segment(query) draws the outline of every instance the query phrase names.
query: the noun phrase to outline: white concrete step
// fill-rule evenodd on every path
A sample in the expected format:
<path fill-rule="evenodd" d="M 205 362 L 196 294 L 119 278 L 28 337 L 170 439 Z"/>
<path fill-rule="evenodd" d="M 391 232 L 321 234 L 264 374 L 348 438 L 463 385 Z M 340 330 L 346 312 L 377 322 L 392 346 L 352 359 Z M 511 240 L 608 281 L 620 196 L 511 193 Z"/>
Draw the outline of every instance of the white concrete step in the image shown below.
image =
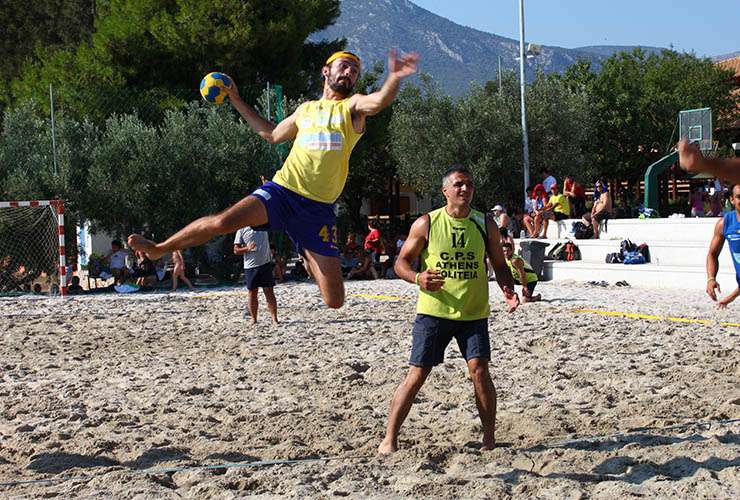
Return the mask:
<path fill-rule="evenodd" d="M 635 242 L 639 241 L 696 241 L 708 243 L 712 238 L 714 227 L 720 217 L 707 217 L 703 218 L 672 218 L 650 219 L 610 219 L 600 233 L 600 239 L 630 239 Z M 548 239 L 555 239 L 567 237 L 572 227 L 572 223 L 580 219 L 567 219 L 559 222 L 550 221 L 547 233 Z"/>
<path fill-rule="evenodd" d="M 709 245 L 709 241 L 658 241 L 650 240 L 646 241 L 631 239 L 635 244 L 648 243 L 652 263 L 667 266 L 696 266 L 704 269 Z M 619 252 L 621 240 L 613 240 L 599 239 L 597 240 L 572 240 L 579 247 L 583 261 L 597 263 L 604 263 L 607 253 Z M 720 268 L 733 269 L 732 257 L 728 249 L 724 248 L 719 258 Z M 557 240 L 538 240 L 549 244 L 545 252 L 550 251 L 557 243 L 567 241 L 567 238 Z M 519 243 L 526 240 L 515 240 L 517 248 L 520 248 Z"/>
<path fill-rule="evenodd" d="M 618 281 L 625 281 L 634 287 L 657 288 L 695 289 L 703 290 L 706 286 L 706 274 L 703 267 L 693 266 L 670 266 L 654 264 L 633 265 L 600 263 L 583 261 L 564 262 L 560 261 L 546 261 L 543 269 L 544 279 L 553 281 L 574 280 L 579 282 L 598 281 L 606 281 L 612 285 Z M 717 277 L 724 293 L 729 293 L 737 287 L 734 270 L 730 267 L 721 267 Z"/>

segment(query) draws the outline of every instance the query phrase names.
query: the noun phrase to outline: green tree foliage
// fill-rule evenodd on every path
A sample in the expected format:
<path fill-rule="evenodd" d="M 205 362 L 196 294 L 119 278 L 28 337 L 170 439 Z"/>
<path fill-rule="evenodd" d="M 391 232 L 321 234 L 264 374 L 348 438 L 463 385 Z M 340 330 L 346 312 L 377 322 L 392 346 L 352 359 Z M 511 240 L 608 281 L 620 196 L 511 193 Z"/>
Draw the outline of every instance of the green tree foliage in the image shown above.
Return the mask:
<path fill-rule="evenodd" d="M 58 174 L 54 175 L 49 122 L 36 118 L 32 102 L 5 114 L 5 126 L 0 134 L 0 199 L 64 199 L 70 211 L 92 221 L 98 227 L 120 235 L 147 225 L 159 235 L 169 234 L 197 217 L 222 210 L 242 198 L 259 184 L 259 175 L 272 168 L 275 152 L 244 123 L 236 120 L 230 108 L 202 105 L 196 102 L 181 110 L 168 112 L 160 125 L 150 125 L 134 115 L 117 115 L 109 118 L 103 127 L 61 116 L 58 122 L 57 148 Z"/>
<path fill-rule="evenodd" d="M 648 55 L 637 48 L 634 52 L 618 54 L 605 61 L 599 74 L 591 73 L 587 63 L 580 63 L 570 68 L 561 78 L 569 87 L 585 89 L 590 97 L 595 127 L 593 139 L 594 167 L 597 173 L 611 179 L 639 180 L 648 166 L 665 154 L 678 139 L 676 127 L 679 110 L 706 107 L 712 108 L 716 127 L 736 118 L 737 97 L 732 95 L 731 73 L 718 67 L 710 59 L 701 59 L 691 54 L 682 54 L 672 51 Z"/>
<path fill-rule="evenodd" d="M 48 120 L 41 119 L 35 111 L 36 106 L 32 101 L 4 114 L 3 127 L 0 133 L 0 190 L 4 199 L 19 200 L 55 198 L 66 191 L 63 176 L 54 176 L 54 170 L 51 134 Z M 59 165 L 63 172 L 68 166 L 63 159 Z"/>
<path fill-rule="evenodd" d="M 171 109 L 195 97 L 200 78 L 209 71 L 224 70 L 241 85 L 262 88 L 267 81 L 284 84 L 286 95 L 297 95 L 316 90 L 320 84 L 319 69 L 328 53 L 339 48 L 344 42 L 336 41 L 316 44 L 305 42 L 308 35 L 331 24 L 339 14 L 339 0 L 215 0 L 207 3 L 197 0 L 110 0 L 99 7 L 95 31 L 90 40 L 73 49 L 61 50 L 40 57 L 39 61 L 26 67 L 21 78 L 13 82 L 12 91 L 14 98 L 35 97 L 42 103 L 50 84 L 54 84 L 61 101 L 66 103 L 68 111 L 75 110 L 82 116 L 104 117 L 114 112 L 140 111 L 155 101 L 162 110 Z"/>
<path fill-rule="evenodd" d="M 397 171 L 400 178 L 419 193 L 433 196 L 438 191 L 442 173 L 452 164 L 459 161 L 456 129 L 458 121 L 456 117 L 457 109 L 454 101 L 451 97 L 444 95 L 428 76 L 423 76 L 421 88 L 406 84 L 396 100 L 390 126 L 390 133 L 392 153 L 397 162 Z"/>
<path fill-rule="evenodd" d="M 442 174 L 452 164 L 459 163 L 472 170 L 477 182 L 476 205 L 483 209 L 496 203 L 519 201 L 523 198 L 521 132 L 518 87 L 515 75 L 509 71 L 503 79 L 503 90 L 500 94 L 496 86 L 472 87 L 470 93 L 456 100 L 443 95 L 427 82 L 425 89 L 407 88 L 397 106 L 391 124 L 391 139 L 400 177 L 423 194 L 433 196 L 436 204 L 441 202 L 440 185 Z M 548 167 L 560 174 L 584 171 L 588 164 L 587 150 L 592 123 L 589 117 L 588 97 L 584 91 L 568 87 L 556 78 L 540 74 L 527 91 L 527 107 L 530 148 L 530 167 L 533 183 L 541 168 Z"/>
<path fill-rule="evenodd" d="M 86 203 L 83 215 L 97 221 L 100 226 L 111 231 L 123 233 L 148 225 L 157 235 L 168 235 L 198 217 L 222 210 L 242 198 L 259 184 L 259 177 L 273 160 L 273 154 L 268 145 L 243 122 L 235 122 L 233 112 L 227 107 L 202 106 L 195 102 L 183 110 L 168 112 L 162 124 L 157 126 L 149 125 L 133 115 L 115 116 L 108 120 L 98 146 L 92 150 L 88 181 L 90 198 Z"/>
<path fill-rule="evenodd" d="M 0 39 L 0 80 L 5 86 L 14 78 L 19 75 L 25 61 L 33 61 L 37 55 L 41 56 L 45 53 L 62 48 L 75 47 L 82 41 L 87 39 L 93 30 L 94 8 L 96 2 L 89 0 L 48 0 L 37 2 L 29 2 L 21 0 L 4 0 L 0 5 L 0 17 L 3 23 L 3 35 Z M 0 92 L 0 101 L 7 97 L 4 92 Z"/>

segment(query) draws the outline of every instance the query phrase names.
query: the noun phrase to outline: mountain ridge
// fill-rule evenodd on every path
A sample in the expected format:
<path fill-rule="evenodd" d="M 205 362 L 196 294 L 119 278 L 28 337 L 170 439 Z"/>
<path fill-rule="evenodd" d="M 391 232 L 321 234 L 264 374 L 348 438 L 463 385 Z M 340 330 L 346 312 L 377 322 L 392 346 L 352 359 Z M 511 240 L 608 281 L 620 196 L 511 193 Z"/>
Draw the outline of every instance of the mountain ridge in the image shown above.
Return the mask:
<path fill-rule="evenodd" d="M 394 46 L 405 52 L 414 51 L 421 55 L 420 71 L 431 75 L 444 92 L 453 95 L 460 95 L 468 91 L 471 82 L 483 85 L 488 81 L 497 79 L 498 61 L 500 56 L 503 70 L 519 71 L 519 41 L 461 25 L 418 6 L 409 0 L 341 0 L 341 15 L 333 25 L 310 36 L 308 40 L 317 41 L 327 39 L 346 38 L 347 49 L 356 53 L 363 59 L 365 68 L 377 61 L 386 62 L 388 48 Z M 539 69 L 546 73 L 561 72 L 579 60 L 588 60 L 597 72 L 603 61 L 615 53 L 625 50 L 632 50 L 638 46 L 613 46 L 595 45 L 569 49 L 555 46 L 538 44 L 541 50 L 540 55 L 527 59 L 524 76 L 531 81 Z M 648 53 L 659 52 L 664 49 L 659 47 L 639 46 Z"/>

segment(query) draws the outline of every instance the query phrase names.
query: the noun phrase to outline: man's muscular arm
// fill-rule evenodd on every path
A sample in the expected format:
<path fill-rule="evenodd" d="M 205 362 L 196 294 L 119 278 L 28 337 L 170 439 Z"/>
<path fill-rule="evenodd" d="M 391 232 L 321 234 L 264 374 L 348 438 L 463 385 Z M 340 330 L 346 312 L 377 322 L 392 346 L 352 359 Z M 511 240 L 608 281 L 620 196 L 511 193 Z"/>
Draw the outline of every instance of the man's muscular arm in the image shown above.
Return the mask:
<path fill-rule="evenodd" d="M 368 95 L 356 94 L 350 98 L 350 109 L 353 114 L 357 114 L 365 116 L 372 116 L 378 113 L 390 105 L 397 95 L 400 87 L 401 80 L 406 77 L 414 73 L 416 70 L 419 57 L 416 53 L 405 54 L 398 59 L 395 49 L 391 49 L 389 53 L 389 62 L 388 64 L 389 74 L 381 89 Z"/>
<path fill-rule="evenodd" d="M 706 267 L 707 277 L 706 292 L 713 301 L 717 300 L 715 289 L 721 292 L 720 286 L 716 279 L 719 266 L 718 259 L 725 241 L 724 234 L 724 219 L 721 218 L 716 222 L 713 236 L 708 251 L 706 259 Z"/>
<path fill-rule="evenodd" d="M 708 158 L 704 157 L 696 144 L 690 143 L 686 140 L 681 140 L 678 145 L 680 167 L 690 173 L 707 173 L 726 181 L 733 183 L 740 183 L 740 158 Z"/>
<path fill-rule="evenodd" d="M 427 269 L 418 274 L 412 267 L 413 262 L 420 256 L 427 243 L 427 237 L 429 230 L 430 221 L 428 216 L 424 215 L 416 220 L 411 227 L 409 234 L 399 253 L 398 257 L 394 266 L 394 270 L 397 276 L 411 283 L 414 283 L 424 290 L 431 291 L 436 291 L 442 288 L 444 283 L 444 279 L 436 269 Z"/>
<path fill-rule="evenodd" d="M 296 120 L 295 113 L 286 118 L 276 125 L 258 115 L 256 111 L 242 100 L 234 83 L 226 89 L 231 104 L 257 134 L 271 144 L 275 144 L 294 139 L 298 131 L 296 124 Z"/>

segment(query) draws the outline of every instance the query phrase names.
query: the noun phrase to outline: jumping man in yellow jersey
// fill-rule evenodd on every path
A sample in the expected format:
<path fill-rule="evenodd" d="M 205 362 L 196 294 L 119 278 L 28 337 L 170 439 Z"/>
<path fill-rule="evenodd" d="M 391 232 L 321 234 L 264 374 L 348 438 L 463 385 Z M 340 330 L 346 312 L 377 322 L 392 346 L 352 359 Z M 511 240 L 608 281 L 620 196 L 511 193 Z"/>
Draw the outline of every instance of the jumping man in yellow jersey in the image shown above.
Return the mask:
<path fill-rule="evenodd" d="M 396 390 L 391 403 L 385 438 L 377 450 L 383 454 L 395 452 L 398 447 L 398 434 L 416 396 L 434 366 L 442 363 L 446 347 L 454 336 L 465 359 L 473 382 L 477 406 L 483 429 L 482 450 L 492 449 L 495 441 L 496 392 L 488 370 L 490 355 L 490 342 L 488 333 L 489 299 L 485 258 L 487 254 L 494 268 L 497 282 L 503 292 L 510 313 L 519 306 L 519 298 L 513 291 L 514 281 L 501 249 L 499 231 L 495 221 L 470 207 L 474 189 L 470 172 L 462 166 L 452 166 L 444 176 L 442 190 L 447 202 L 446 206 L 428 213 L 415 221 L 396 261 L 395 272 L 401 278 L 419 286 L 417 315 L 413 328 L 413 340 L 409 373 Z M 421 256 L 421 273 L 412 269 L 412 261 Z"/>
<path fill-rule="evenodd" d="M 397 57 L 395 50 L 389 52 L 388 77 L 379 91 L 366 95 L 358 94 L 350 95 L 360 73 L 360 58 L 351 52 L 337 52 L 328 58 L 322 72 L 324 79 L 323 95 L 321 99 L 304 103 L 290 116 L 276 125 L 265 120 L 241 99 L 234 84 L 228 90 L 230 103 L 261 137 L 271 143 L 279 143 L 295 139 L 288 157 L 274 178 L 225 211 L 196 220 L 162 243 L 155 243 L 135 234 L 129 237 L 129 245 L 133 250 L 143 251 L 154 261 L 167 252 L 203 244 L 217 235 L 232 233 L 245 226 L 260 230 L 286 231 L 304 256 L 310 271 L 320 288 L 325 303 L 332 308 L 340 308 L 344 301 L 344 290 L 337 241 L 334 204 L 342 191 L 347 177 L 350 153 L 365 130 L 365 117 L 375 115 L 391 104 L 398 92 L 401 80 L 416 71 L 418 56 L 412 53 Z"/>

